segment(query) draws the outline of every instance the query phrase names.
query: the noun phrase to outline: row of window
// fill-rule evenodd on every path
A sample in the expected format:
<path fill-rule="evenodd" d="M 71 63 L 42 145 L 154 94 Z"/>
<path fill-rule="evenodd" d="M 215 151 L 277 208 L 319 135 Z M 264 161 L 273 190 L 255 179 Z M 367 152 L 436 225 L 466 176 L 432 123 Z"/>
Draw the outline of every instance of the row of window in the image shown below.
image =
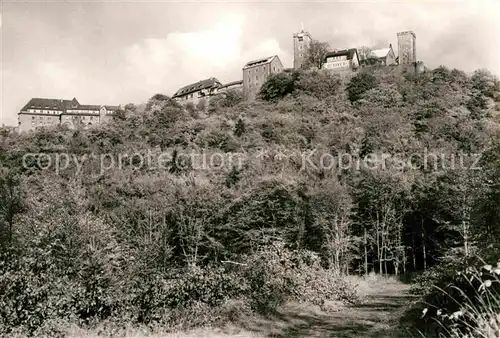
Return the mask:
<path fill-rule="evenodd" d="M 344 55 L 342 56 L 340 56 L 328 57 L 328 62 L 336 60 L 346 60 L 346 56 Z"/>
<path fill-rule="evenodd" d="M 349 65 L 349 61 L 342 61 L 340 62 L 329 62 L 325 63 L 325 68 L 331 68 L 344 67 L 348 67 Z"/>
<path fill-rule="evenodd" d="M 68 113 L 89 113 L 98 114 L 99 112 L 100 111 L 86 110 L 67 110 Z"/>
<path fill-rule="evenodd" d="M 195 93 L 190 93 L 192 94 L 189 94 L 183 97 L 184 101 L 185 100 L 192 98 L 193 98 L 194 94 Z"/>
<path fill-rule="evenodd" d="M 52 114 L 60 114 L 64 113 L 62 111 L 58 111 L 37 109 L 28 109 L 28 112 L 33 113 Z M 97 110 L 67 110 L 68 113 L 84 113 L 99 114 L 99 111 Z"/>
<path fill-rule="evenodd" d="M 81 118 L 81 120 L 97 121 L 100 118 L 97 116 L 65 116 L 64 119 L 67 120 L 73 119 L 74 120 Z M 50 117 L 46 117 L 46 120 L 49 121 L 54 121 L 57 119 L 51 119 Z M 32 116 L 32 123 L 34 122 L 36 117 L 34 116 Z M 39 120 L 41 121 L 43 120 L 43 116 L 39 116 Z"/>
<path fill-rule="evenodd" d="M 196 94 L 198 98 L 215 93 L 216 91 L 215 89 L 208 91 L 208 95 L 206 91 L 198 91 L 194 93 L 189 94 L 181 97 L 181 99 L 186 100 L 193 98 Z"/>
<path fill-rule="evenodd" d="M 44 110 L 36 109 L 30 109 L 27 111 L 33 113 L 37 113 L 54 114 L 60 114 L 63 112 L 61 111 Z"/>
<path fill-rule="evenodd" d="M 55 122 L 45 122 L 41 121 L 37 124 L 33 121 L 31 121 L 31 123 L 32 127 L 37 128 L 44 126 L 49 126 L 57 124 L 59 124 L 59 121 Z M 90 126 L 93 124 L 90 122 L 88 122 L 87 125 Z M 21 125 L 21 122 L 19 122 L 19 125 Z M 68 125 L 67 121 L 65 124 Z"/>
<path fill-rule="evenodd" d="M 58 120 L 54 120 L 53 122 L 49 121 L 43 122 L 45 121 L 40 121 L 39 120 L 38 125 L 42 126 L 43 125 L 49 125 L 58 124 L 59 122 Z M 31 124 L 33 127 L 36 123 L 37 122 L 32 120 L 31 123 Z"/>
<path fill-rule="evenodd" d="M 67 120 L 80 120 L 80 119 L 84 121 L 88 120 L 91 121 L 96 121 L 100 118 L 96 116 L 65 116 L 64 119 Z"/>

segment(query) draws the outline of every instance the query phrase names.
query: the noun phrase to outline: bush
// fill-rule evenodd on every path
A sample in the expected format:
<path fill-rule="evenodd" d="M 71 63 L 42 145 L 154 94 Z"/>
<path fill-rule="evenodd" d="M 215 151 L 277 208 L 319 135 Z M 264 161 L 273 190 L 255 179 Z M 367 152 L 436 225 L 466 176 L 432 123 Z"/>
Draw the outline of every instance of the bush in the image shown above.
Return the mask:
<path fill-rule="evenodd" d="M 369 73 L 359 73 L 351 79 L 346 88 L 348 95 L 349 100 L 353 103 L 357 101 L 362 98 L 362 94 L 373 88 L 377 87 L 378 83 L 377 79 L 373 75 Z"/>
<path fill-rule="evenodd" d="M 295 90 L 299 93 L 304 93 L 309 95 L 314 96 L 319 99 L 323 99 L 334 95 L 338 92 L 341 87 L 341 80 L 339 76 L 329 72 L 321 71 L 314 71 L 312 72 L 301 72 L 295 84 Z"/>
<path fill-rule="evenodd" d="M 295 82 L 297 78 L 297 73 L 281 73 L 270 76 L 267 80 L 262 86 L 259 93 L 259 97 L 267 101 L 276 101 L 280 99 L 293 92 L 295 87 Z"/>
<path fill-rule="evenodd" d="M 274 242 L 251 256 L 245 261 L 248 267 L 245 271 L 245 277 L 249 284 L 248 289 L 252 307 L 259 312 L 267 313 L 289 300 L 296 300 L 302 302 L 309 302 L 320 306 L 329 300 L 338 300 L 352 302 L 356 302 L 358 298 L 353 286 L 343 279 L 338 272 L 321 267 L 319 257 L 315 253 L 304 250 L 293 250 L 286 248 L 282 242 Z"/>

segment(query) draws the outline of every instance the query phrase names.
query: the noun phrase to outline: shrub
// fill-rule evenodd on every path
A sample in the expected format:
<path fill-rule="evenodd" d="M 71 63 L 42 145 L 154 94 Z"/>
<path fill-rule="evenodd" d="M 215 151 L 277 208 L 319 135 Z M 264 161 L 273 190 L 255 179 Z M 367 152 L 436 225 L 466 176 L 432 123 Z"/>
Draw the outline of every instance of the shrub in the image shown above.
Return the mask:
<path fill-rule="evenodd" d="M 348 97 L 351 102 L 355 102 L 362 98 L 362 94 L 373 88 L 377 87 L 378 83 L 377 79 L 373 75 L 369 73 L 359 73 L 351 79 L 346 88 L 348 93 Z"/>
<path fill-rule="evenodd" d="M 204 112 L 207 108 L 207 106 L 208 104 L 206 99 L 203 98 L 199 100 L 196 106 L 196 109 L 199 111 Z"/>
<path fill-rule="evenodd" d="M 276 242 L 267 247 L 262 248 L 261 250 L 250 256 L 245 261 L 247 267 L 244 272 L 244 275 L 249 284 L 249 296 L 252 308 L 258 312 L 265 313 L 273 310 L 278 306 L 285 302 L 290 296 L 297 294 L 297 286 L 294 276 L 294 263 L 292 259 L 292 252 L 285 248 L 283 242 Z"/>
<path fill-rule="evenodd" d="M 353 286 L 343 279 L 337 271 L 324 269 L 320 264 L 320 260 L 317 254 L 304 250 L 290 250 L 282 242 L 278 241 L 266 246 L 261 250 L 248 257 L 245 261 L 248 266 L 244 274 L 249 284 L 248 289 L 252 307 L 257 311 L 265 313 L 271 311 L 288 300 L 297 300 L 301 302 L 308 302 L 322 306 L 325 300 L 337 300 L 355 302 L 358 298 Z"/>
<path fill-rule="evenodd" d="M 270 76 L 267 80 L 262 86 L 259 93 L 259 97 L 267 101 L 276 101 L 280 99 L 293 92 L 295 87 L 295 82 L 297 78 L 297 73 L 288 74 L 290 73 L 280 73 L 275 75 Z"/>
<path fill-rule="evenodd" d="M 242 90 L 231 89 L 227 91 L 219 94 L 210 98 L 210 103 L 208 109 L 210 113 L 214 113 L 221 108 L 229 108 L 234 107 L 243 102 L 244 98 Z"/>
<path fill-rule="evenodd" d="M 301 72 L 295 84 L 295 90 L 300 93 L 303 93 L 317 97 L 319 99 L 323 99 L 336 94 L 341 86 L 341 82 L 340 77 L 329 72 L 321 71 L 315 71 L 313 72 Z"/>

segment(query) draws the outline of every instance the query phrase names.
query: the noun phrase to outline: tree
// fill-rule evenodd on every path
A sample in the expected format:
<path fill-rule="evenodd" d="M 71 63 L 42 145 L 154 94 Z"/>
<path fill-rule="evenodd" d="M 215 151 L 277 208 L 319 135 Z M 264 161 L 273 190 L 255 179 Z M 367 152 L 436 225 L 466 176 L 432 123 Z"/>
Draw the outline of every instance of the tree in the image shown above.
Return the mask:
<path fill-rule="evenodd" d="M 378 60 L 370 48 L 365 46 L 362 46 L 357 49 L 359 54 L 360 62 L 365 65 L 373 65 L 377 64 Z"/>
<path fill-rule="evenodd" d="M 324 58 L 329 49 L 329 43 L 323 42 L 316 40 L 312 40 L 306 52 L 306 59 L 305 66 L 306 68 L 315 67 L 321 69 L 324 62 Z"/>
<path fill-rule="evenodd" d="M 363 93 L 378 86 L 378 80 L 372 74 L 366 73 L 360 73 L 353 77 L 348 84 L 346 89 L 348 93 L 348 97 L 351 102 L 355 102 L 361 99 Z"/>
<path fill-rule="evenodd" d="M 259 95 L 263 100 L 270 101 L 275 101 L 286 96 L 294 91 L 295 86 L 295 82 L 297 78 L 297 73 L 288 74 L 290 73 L 281 73 L 270 76 L 267 80 L 262 86 L 260 90 Z"/>
<path fill-rule="evenodd" d="M 328 181 L 320 185 L 312 194 L 310 203 L 314 209 L 314 220 L 315 226 L 322 235 L 322 248 L 325 252 L 326 259 L 330 268 L 337 272 L 347 272 L 352 252 L 352 246 L 354 239 L 351 235 L 350 228 L 352 218 L 351 216 L 352 202 L 347 189 L 337 182 Z"/>
<path fill-rule="evenodd" d="M 13 228 L 15 215 L 23 211 L 22 204 L 22 200 L 19 189 L 19 179 L 10 172 L 4 168 L 1 168 L 0 177 L 0 249 L 8 242 L 12 241 Z"/>

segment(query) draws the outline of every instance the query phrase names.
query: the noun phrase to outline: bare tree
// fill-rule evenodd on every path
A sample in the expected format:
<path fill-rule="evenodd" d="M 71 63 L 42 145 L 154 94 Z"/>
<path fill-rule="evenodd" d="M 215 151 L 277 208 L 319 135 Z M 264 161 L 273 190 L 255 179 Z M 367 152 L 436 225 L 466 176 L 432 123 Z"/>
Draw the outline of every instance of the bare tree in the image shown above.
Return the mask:
<path fill-rule="evenodd" d="M 360 59 L 367 59 L 372 56 L 372 49 L 368 47 L 364 46 L 362 46 L 357 48 L 358 50 L 358 54 Z"/>
<path fill-rule="evenodd" d="M 316 40 L 312 40 L 307 50 L 305 66 L 307 68 L 312 67 L 316 67 L 319 69 L 321 69 L 324 62 L 324 58 L 330 47 L 327 42 L 323 42 Z"/>
<path fill-rule="evenodd" d="M 359 57 L 363 64 L 372 65 L 377 63 L 377 61 L 378 61 L 371 48 L 364 46 L 362 46 L 357 48 Z"/>

